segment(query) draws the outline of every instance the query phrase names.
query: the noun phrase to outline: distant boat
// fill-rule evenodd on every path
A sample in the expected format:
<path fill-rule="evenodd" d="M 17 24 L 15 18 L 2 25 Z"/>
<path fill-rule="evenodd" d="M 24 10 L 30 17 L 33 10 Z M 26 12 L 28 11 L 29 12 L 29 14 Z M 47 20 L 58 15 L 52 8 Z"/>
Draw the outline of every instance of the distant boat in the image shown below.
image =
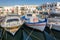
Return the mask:
<path fill-rule="evenodd" d="M 24 14 L 26 15 L 21 18 L 24 20 L 25 20 L 25 24 L 30 27 L 38 30 L 43 31 L 44 30 L 46 26 L 47 20 L 46 18 L 42 18 L 42 15 L 38 14 L 40 15 L 36 15 L 31 13 L 26 13 L 28 14 Z"/>
<path fill-rule="evenodd" d="M 49 26 L 52 30 L 53 29 L 60 31 L 60 17 L 59 16 L 55 16 L 55 17 L 48 18 L 48 25 L 51 25 Z"/>

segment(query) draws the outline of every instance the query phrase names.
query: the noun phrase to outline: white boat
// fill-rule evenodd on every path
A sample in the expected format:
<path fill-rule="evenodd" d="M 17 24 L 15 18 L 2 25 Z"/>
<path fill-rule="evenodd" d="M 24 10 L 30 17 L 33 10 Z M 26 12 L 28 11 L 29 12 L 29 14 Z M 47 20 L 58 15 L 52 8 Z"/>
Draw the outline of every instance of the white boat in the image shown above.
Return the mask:
<path fill-rule="evenodd" d="M 23 23 L 21 20 L 19 15 L 14 15 L 16 14 L 13 15 L 12 13 L 11 15 L 7 15 L 3 21 L 2 20 L 1 27 L 2 27 L 7 31 L 12 34 L 14 35 L 18 30 Z"/>
<path fill-rule="evenodd" d="M 48 18 L 48 25 L 51 25 L 49 26 L 51 30 L 52 29 L 59 30 L 60 32 L 60 18 Z"/>
<path fill-rule="evenodd" d="M 11 14 L 12 15 L 7 15 L 4 19 L 1 24 L 1 27 L 8 27 L 6 28 L 10 27 L 13 27 L 18 26 L 23 24 L 21 21 L 20 16 L 19 15 L 15 15 Z"/>
<path fill-rule="evenodd" d="M 50 25 L 49 27 L 50 27 L 50 29 L 55 29 L 55 30 L 59 30 L 60 31 L 60 16 L 57 15 L 54 15 L 54 16 L 52 14 L 50 18 L 48 18 L 48 25 Z M 52 16 L 53 16 L 53 17 Z"/>
<path fill-rule="evenodd" d="M 45 27 L 46 27 L 47 19 L 41 17 L 43 16 L 39 14 L 40 15 L 30 13 L 26 13 L 28 14 L 24 14 L 26 15 L 21 18 L 25 20 L 25 24 L 30 27 L 41 31 L 44 31 Z"/>

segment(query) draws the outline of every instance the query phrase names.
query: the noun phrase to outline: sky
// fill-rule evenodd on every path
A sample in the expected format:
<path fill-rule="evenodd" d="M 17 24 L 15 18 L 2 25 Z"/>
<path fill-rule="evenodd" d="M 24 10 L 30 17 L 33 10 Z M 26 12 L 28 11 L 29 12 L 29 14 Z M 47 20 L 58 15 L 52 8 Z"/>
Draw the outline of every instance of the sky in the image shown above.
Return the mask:
<path fill-rule="evenodd" d="M 60 0 L 0 0 L 0 6 L 7 6 L 18 5 L 39 5 L 49 2 L 60 2 Z"/>

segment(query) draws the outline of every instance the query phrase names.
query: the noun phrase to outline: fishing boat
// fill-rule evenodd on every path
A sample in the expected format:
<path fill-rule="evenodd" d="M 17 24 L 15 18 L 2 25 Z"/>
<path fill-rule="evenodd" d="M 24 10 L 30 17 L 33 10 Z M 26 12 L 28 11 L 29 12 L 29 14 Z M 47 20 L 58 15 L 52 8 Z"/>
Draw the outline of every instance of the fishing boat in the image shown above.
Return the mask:
<path fill-rule="evenodd" d="M 51 25 L 49 27 L 52 29 L 59 30 L 60 32 L 60 15 L 58 14 L 52 14 L 51 14 L 49 19 L 48 17 L 48 25 Z"/>
<path fill-rule="evenodd" d="M 2 29 L 3 28 L 10 33 L 14 35 L 16 32 L 20 27 L 23 23 L 20 18 L 20 15 L 12 14 L 8 14 L 10 15 L 7 15 L 4 19 L 1 24 Z"/>
<path fill-rule="evenodd" d="M 38 30 L 43 31 L 44 30 L 46 26 L 47 20 L 42 14 L 40 14 L 36 13 L 38 14 L 28 13 L 26 14 L 21 18 L 24 20 L 25 20 L 25 24 L 30 27 Z"/>
<path fill-rule="evenodd" d="M 0 39 L 3 39 L 3 40 L 40 40 L 41 39 L 41 40 L 45 40 L 46 39 L 46 40 L 49 40 L 50 39 L 50 40 L 54 40 L 54 38 L 46 32 L 44 31 L 42 32 L 42 31 L 38 31 L 30 28 L 31 28 L 39 29 L 40 30 L 41 29 L 41 30 L 45 28 L 46 25 L 46 19 L 40 19 L 40 21 L 37 20 L 37 21 L 35 21 L 33 22 L 33 21 L 31 21 L 29 22 L 29 18 L 31 18 L 29 17 L 29 18 L 26 18 L 24 20 L 25 21 L 25 24 L 23 24 L 23 22 L 20 22 L 21 21 L 19 16 L 16 16 L 14 15 L 14 16 L 11 15 L 11 16 L 8 16 L 5 19 L 4 23 L 0 25 L 4 28 L 0 28 L 0 34 L 1 36 L 0 36 Z M 22 26 L 18 26 L 21 25 L 20 23 L 22 23 L 23 25 Z M 1 29 L 6 28 L 5 30 L 1 30 Z M 31 16 L 31 14 L 26 14 Z M 32 20 L 33 18 L 36 18 L 36 17 L 32 17 Z M 3 32 L 2 35 L 1 35 L 1 32 Z M 25 17 L 24 15 L 23 17 Z M 7 26 L 5 26 L 6 24 Z M 37 17 L 38 20 L 38 17 Z M 28 27 L 31 27 L 31 28 Z M 29 25 L 27 26 L 27 25 Z M 32 26 L 32 25 L 34 25 Z M 27 16 L 26 16 L 27 17 Z M 34 19 L 35 20 L 35 19 Z M 10 25 L 9 25 L 10 24 Z M 3 25 L 4 25 L 4 26 Z M 9 25 L 9 26 L 8 25 Z M 4 39 L 3 39 L 4 38 Z"/>

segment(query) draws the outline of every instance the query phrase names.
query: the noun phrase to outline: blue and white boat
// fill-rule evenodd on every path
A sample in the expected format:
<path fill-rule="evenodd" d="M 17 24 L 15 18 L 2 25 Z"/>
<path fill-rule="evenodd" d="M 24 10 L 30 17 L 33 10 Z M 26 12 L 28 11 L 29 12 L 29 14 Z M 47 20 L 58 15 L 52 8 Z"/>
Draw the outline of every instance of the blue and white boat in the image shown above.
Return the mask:
<path fill-rule="evenodd" d="M 25 24 L 30 27 L 41 31 L 44 31 L 45 27 L 46 27 L 47 19 L 42 16 L 42 14 L 36 14 L 28 13 L 23 16 L 22 17 L 23 20 L 25 20 Z"/>

